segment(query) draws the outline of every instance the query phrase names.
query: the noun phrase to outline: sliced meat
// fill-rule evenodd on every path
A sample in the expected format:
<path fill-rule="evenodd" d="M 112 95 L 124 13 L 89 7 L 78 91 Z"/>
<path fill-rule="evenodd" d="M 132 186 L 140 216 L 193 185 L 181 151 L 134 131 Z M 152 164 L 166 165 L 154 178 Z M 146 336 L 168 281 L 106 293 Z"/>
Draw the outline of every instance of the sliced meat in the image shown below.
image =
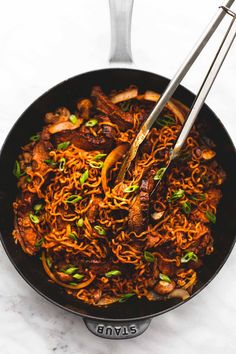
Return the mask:
<path fill-rule="evenodd" d="M 140 188 L 140 192 L 135 201 L 130 209 L 129 213 L 128 224 L 131 230 L 136 231 L 134 232 L 140 233 L 145 230 L 148 224 L 149 216 L 150 195 L 155 185 L 155 182 L 153 178 L 156 172 L 155 166 L 147 170 L 141 182 Z"/>
<path fill-rule="evenodd" d="M 46 165 L 45 160 L 49 159 L 49 153 L 53 148 L 52 144 L 48 141 L 41 140 L 34 146 L 32 156 L 32 166 L 33 170 L 38 171 L 42 175 L 48 168 L 47 163 Z"/>
<path fill-rule="evenodd" d="M 125 130 L 132 127 L 134 122 L 133 119 L 132 115 L 128 112 L 123 112 L 119 107 L 112 103 L 110 99 L 104 94 L 100 87 L 96 86 L 92 90 L 91 96 L 95 98 L 96 106 L 97 110 L 98 110 L 109 116 L 110 120 L 114 123 L 118 125 L 121 130 Z"/>
<path fill-rule="evenodd" d="M 212 188 L 214 189 L 210 189 L 207 193 L 207 196 L 209 201 L 211 205 L 217 206 L 222 196 L 222 193 L 220 189 Z"/>
<path fill-rule="evenodd" d="M 38 249 L 35 245 L 38 240 L 37 233 L 34 228 L 30 220 L 29 215 L 25 213 L 24 217 L 19 217 L 17 214 L 15 225 L 15 230 L 13 233 L 14 237 L 19 241 L 21 246 L 24 251 L 25 252 L 31 255 L 34 255 L 38 250 Z"/>
<path fill-rule="evenodd" d="M 73 131 L 65 131 L 55 135 L 55 139 L 57 144 L 64 141 L 69 141 L 73 144 L 79 148 L 89 151 L 100 149 L 103 150 L 109 150 L 113 147 L 115 140 L 115 133 L 114 129 L 110 126 L 105 124 L 101 126 L 101 131 L 96 137 L 91 133 L 89 128 L 83 125 L 79 130 Z"/>
<path fill-rule="evenodd" d="M 96 220 L 97 215 L 98 215 L 100 199 L 98 198 L 96 198 L 92 200 L 92 203 L 90 207 L 87 212 L 87 217 L 90 223 L 94 223 Z"/>
<path fill-rule="evenodd" d="M 61 281 L 66 283 L 71 282 L 74 280 L 73 276 L 70 275 L 62 272 L 57 271 L 56 273 L 56 277 Z"/>
<path fill-rule="evenodd" d="M 46 124 L 52 124 L 64 122 L 69 121 L 70 113 L 70 112 L 67 108 L 63 107 L 59 107 L 54 113 L 50 112 L 46 114 L 44 119 Z"/>
<path fill-rule="evenodd" d="M 93 105 L 90 99 L 85 98 L 85 99 L 80 100 L 77 104 L 77 108 L 80 116 L 85 119 L 88 120 L 90 118 L 93 106 Z"/>

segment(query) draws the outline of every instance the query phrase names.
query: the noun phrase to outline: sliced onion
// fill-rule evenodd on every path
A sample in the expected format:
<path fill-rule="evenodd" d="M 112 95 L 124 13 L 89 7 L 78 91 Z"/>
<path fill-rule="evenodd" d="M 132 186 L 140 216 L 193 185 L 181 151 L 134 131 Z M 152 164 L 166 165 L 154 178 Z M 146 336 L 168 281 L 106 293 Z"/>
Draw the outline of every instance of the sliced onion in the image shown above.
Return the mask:
<path fill-rule="evenodd" d="M 132 99 L 132 98 L 136 98 L 138 95 L 138 89 L 136 88 L 131 88 L 127 90 L 119 93 L 111 97 L 111 102 L 115 104 Z"/>
<path fill-rule="evenodd" d="M 187 290 L 183 289 L 175 289 L 170 293 L 169 293 L 167 297 L 168 299 L 175 298 L 179 298 L 183 300 L 189 299 L 190 295 Z"/>
<path fill-rule="evenodd" d="M 107 176 L 107 174 L 109 170 L 118 160 L 122 158 L 127 150 L 128 150 L 129 144 L 123 144 L 118 146 L 110 152 L 110 153 L 106 158 L 103 165 L 101 173 L 102 185 L 103 189 L 105 193 L 108 191 Z"/>
<path fill-rule="evenodd" d="M 102 297 L 101 298 L 95 305 L 96 306 L 106 306 L 119 301 L 119 297 L 116 297 L 107 295 Z"/>
<path fill-rule="evenodd" d="M 215 151 L 208 149 L 204 149 L 202 152 L 202 158 L 205 160 L 209 160 L 215 157 L 216 154 Z"/>
<path fill-rule="evenodd" d="M 50 125 L 48 128 L 48 132 L 51 134 L 59 133 L 59 132 L 67 130 L 73 130 L 78 129 L 81 125 L 83 121 L 82 119 L 78 118 L 77 122 L 74 125 L 73 123 L 68 121 Z"/>
<path fill-rule="evenodd" d="M 157 220 L 161 219 L 165 212 L 166 211 L 163 211 L 159 212 L 155 212 L 152 214 L 151 215 L 151 216 L 153 220 Z"/>
<path fill-rule="evenodd" d="M 177 107 L 178 106 L 171 101 L 168 101 L 166 105 L 166 106 L 177 118 L 181 124 L 183 124 L 185 120 L 185 114 L 183 114 L 181 110 Z M 151 91 L 149 90 L 145 92 L 144 97 L 145 100 L 156 102 L 159 100 L 160 96 L 160 94 L 154 91 Z"/>
<path fill-rule="evenodd" d="M 57 279 L 48 267 L 45 255 L 45 252 L 43 252 L 42 255 L 42 263 L 45 271 L 50 278 L 51 279 L 57 284 L 66 288 L 73 289 L 78 290 L 76 289 L 81 289 L 88 286 L 94 280 L 96 276 L 91 273 L 89 274 L 90 276 L 90 278 L 84 282 L 82 282 L 77 285 L 73 285 L 67 284 Z"/>

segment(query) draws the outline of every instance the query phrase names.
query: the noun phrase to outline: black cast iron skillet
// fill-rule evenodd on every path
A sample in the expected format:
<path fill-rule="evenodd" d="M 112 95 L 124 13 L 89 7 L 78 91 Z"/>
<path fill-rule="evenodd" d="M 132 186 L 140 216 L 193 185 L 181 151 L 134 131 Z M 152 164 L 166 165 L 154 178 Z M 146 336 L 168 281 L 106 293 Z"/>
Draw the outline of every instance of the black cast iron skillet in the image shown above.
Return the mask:
<path fill-rule="evenodd" d="M 0 226 L 2 243 L 12 263 L 25 280 L 40 294 L 53 303 L 84 318 L 89 329 L 101 336 L 112 338 L 128 338 L 140 334 L 148 327 L 151 318 L 173 309 L 184 303 L 178 299 L 174 299 L 164 302 L 150 302 L 146 300 L 131 299 L 124 303 L 115 304 L 107 308 L 94 307 L 83 303 L 66 294 L 64 290 L 55 284 L 49 283 L 38 257 L 32 257 L 25 254 L 19 246 L 15 244 L 11 235 L 13 227 L 13 220 L 12 203 L 17 194 L 16 181 L 12 173 L 14 162 L 20 152 L 20 147 L 27 143 L 30 136 L 42 128 L 45 113 L 63 105 L 73 110 L 78 98 L 89 96 L 93 85 L 98 84 L 107 92 L 114 88 L 121 89 L 127 87 L 132 83 L 136 85 L 143 91 L 148 88 L 160 92 L 164 90 L 170 80 L 161 76 L 144 71 L 129 69 L 105 69 L 79 75 L 61 83 L 44 94 L 33 103 L 19 118 L 10 132 L 3 146 L 0 157 L 0 193 L 1 197 Z M 215 243 L 215 252 L 204 260 L 204 265 L 199 273 L 199 280 L 194 290 L 192 297 L 198 293 L 213 279 L 225 262 L 231 251 L 235 242 L 236 226 L 235 210 L 236 206 L 236 200 L 232 191 L 236 191 L 236 153 L 232 142 L 222 124 L 208 106 L 204 105 L 198 118 L 198 123 L 202 122 L 205 127 L 205 134 L 214 140 L 217 146 L 217 159 L 227 173 L 227 179 L 223 186 L 223 198 L 219 206 L 217 214 L 217 222 L 213 227 Z M 173 97 L 190 106 L 194 99 L 194 95 L 185 88 L 180 86 Z"/>
<path fill-rule="evenodd" d="M 12 204 L 17 195 L 16 180 L 12 173 L 13 166 L 22 146 L 28 142 L 30 136 L 41 130 L 45 113 L 55 110 L 59 106 L 65 106 L 73 111 L 78 98 L 90 96 L 92 86 L 100 85 L 104 91 L 108 92 L 112 89 L 123 89 L 132 84 L 138 85 L 140 92 L 149 89 L 162 93 L 170 80 L 149 72 L 130 69 L 105 69 L 82 74 L 65 81 L 54 87 L 37 99 L 22 115 L 17 121 L 7 137 L 0 154 L 0 230 L 2 243 L 8 256 L 19 273 L 37 292 L 53 303 L 62 308 L 83 317 L 87 326 L 94 334 L 108 338 L 127 338 L 134 337 L 142 333 L 148 326 L 152 317 L 162 314 L 184 303 L 178 299 L 174 299 L 164 302 L 152 302 L 133 298 L 124 303 L 118 303 L 106 308 L 93 307 L 75 299 L 67 294 L 63 288 L 49 282 L 38 257 L 32 257 L 25 254 L 19 246 L 15 244 L 11 234 L 14 227 Z M 213 139 L 217 146 L 217 159 L 227 173 L 227 179 L 223 186 L 223 197 L 220 203 L 217 214 L 217 222 L 213 228 L 215 243 L 215 252 L 204 260 L 204 265 L 199 272 L 199 279 L 191 297 L 200 292 L 216 275 L 227 259 L 235 243 L 236 223 L 235 213 L 236 201 L 232 192 L 236 190 L 236 153 L 232 141 L 220 121 L 208 106 L 204 105 L 198 118 L 198 122 L 204 126 L 204 134 Z M 110 0 L 112 15 L 112 37 L 111 60 L 131 61 L 131 56 L 129 38 L 132 4 L 133 0 Z M 196 96 L 180 85 L 174 97 L 190 107 Z M 123 11 L 126 6 L 128 11 Z"/>

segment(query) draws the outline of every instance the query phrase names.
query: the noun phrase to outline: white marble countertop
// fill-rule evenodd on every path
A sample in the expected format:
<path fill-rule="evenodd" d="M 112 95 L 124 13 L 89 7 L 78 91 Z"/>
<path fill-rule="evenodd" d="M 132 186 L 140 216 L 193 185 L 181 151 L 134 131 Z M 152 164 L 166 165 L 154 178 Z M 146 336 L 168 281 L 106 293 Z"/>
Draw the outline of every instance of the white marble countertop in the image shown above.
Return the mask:
<path fill-rule="evenodd" d="M 0 354 L 49 354 L 53 353 L 84 354 L 121 354 L 125 353 L 136 354 L 156 353 L 209 354 L 232 354 L 236 352 L 235 340 L 236 324 L 236 248 L 231 254 L 226 264 L 211 284 L 196 297 L 186 304 L 153 320 L 149 328 L 142 336 L 130 340 L 118 342 L 101 339 L 90 334 L 79 317 L 68 313 L 48 302 L 31 289 L 19 275 L 8 259 L 2 247 L 0 247 Z M 47 89 L 66 78 L 88 70 L 108 66 L 107 58 L 109 51 L 109 22 L 108 1 L 84 0 L 49 0 L 34 1 L 28 0 L 9 0 L 1 5 L 0 38 L 1 53 L 0 58 L 0 124 L 1 145 L 13 123 L 30 103 Z M 133 23 L 132 45 L 135 62 L 134 67 L 145 69 L 171 77 L 216 10 L 222 2 L 213 0 L 191 2 L 191 10 L 188 0 L 176 1 L 135 0 Z M 210 106 L 222 120 L 236 145 L 236 91 L 235 87 L 236 69 L 236 46 L 234 45 L 207 100 Z M 215 38 L 184 81 L 185 86 L 196 92 L 201 80 L 199 73 L 205 73 L 209 62 L 229 19 L 220 28 Z"/>

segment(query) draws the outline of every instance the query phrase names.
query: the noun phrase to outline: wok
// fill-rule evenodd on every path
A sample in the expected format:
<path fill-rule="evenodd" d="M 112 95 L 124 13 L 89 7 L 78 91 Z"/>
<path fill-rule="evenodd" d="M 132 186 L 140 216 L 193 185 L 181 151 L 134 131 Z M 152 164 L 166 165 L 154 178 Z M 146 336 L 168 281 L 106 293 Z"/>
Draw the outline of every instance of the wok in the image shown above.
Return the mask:
<path fill-rule="evenodd" d="M 149 89 L 162 93 L 169 81 L 166 77 L 140 70 L 121 68 L 111 68 L 84 73 L 62 82 L 45 93 L 29 106 L 16 122 L 4 142 L 0 155 L 0 224 L 1 240 L 7 254 L 16 269 L 34 290 L 51 302 L 66 310 L 83 317 L 86 325 L 96 335 L 108 338 L 127 338 L 134 337 L 144 332 L 150 322 L 152 317 L 160 315 L 185 303 L 179 299 L 173 299 L 161 302 L 135 299 L 122 303 L 118 303 L 108 307 L 95 307 L 84 303 L 66 294 L 65 290 L 54 284 L 49 282 L 38 257 L 32 257 L 24 253 L 20 247 L 15 244 L 11 235 L 14 225 L 14 220 L 12 204 L 17 194 L 17 190 L 15 178 L 12 173 L 14 162 L 20 152 L 20 147 L 26 144 L 30 136 L 41 129 L 43 125 L 43 117 L 46 112 L 55 110 L 59 106 L 64 106 L 73 109 L 78 98 L 89 96 L 93 85 L 100 85 L 106 93 L 114 88 L 121 89 L 128 87 L 131 83 L 137 85 L 141 91 Z M 205 103 L 198 117 L 198 122 L 204 124 L 206 135 L 213 139 L 216 144 L 217 159 L 227 174 L 227 179 L 223 186 L 223 197 L 218 208 L 217 221 L 213 228 L 213 234 L 215 242 L 215 252 L 204 260 L 204 265 L 199 272 L 199 279 L 197 284 L 194 288 L 193 293 L 186 303 L 208 285 L 225 263 L 235 243 L 236 225 L 235 211 L 236 207 L 236 199 L 232 191 L 236 191 L 236 154 L 234 146 L 222 123 L 210 108 Z M 195 95 L 181 85 L 173 96 L 188 106 L 194 101 Z"/>

